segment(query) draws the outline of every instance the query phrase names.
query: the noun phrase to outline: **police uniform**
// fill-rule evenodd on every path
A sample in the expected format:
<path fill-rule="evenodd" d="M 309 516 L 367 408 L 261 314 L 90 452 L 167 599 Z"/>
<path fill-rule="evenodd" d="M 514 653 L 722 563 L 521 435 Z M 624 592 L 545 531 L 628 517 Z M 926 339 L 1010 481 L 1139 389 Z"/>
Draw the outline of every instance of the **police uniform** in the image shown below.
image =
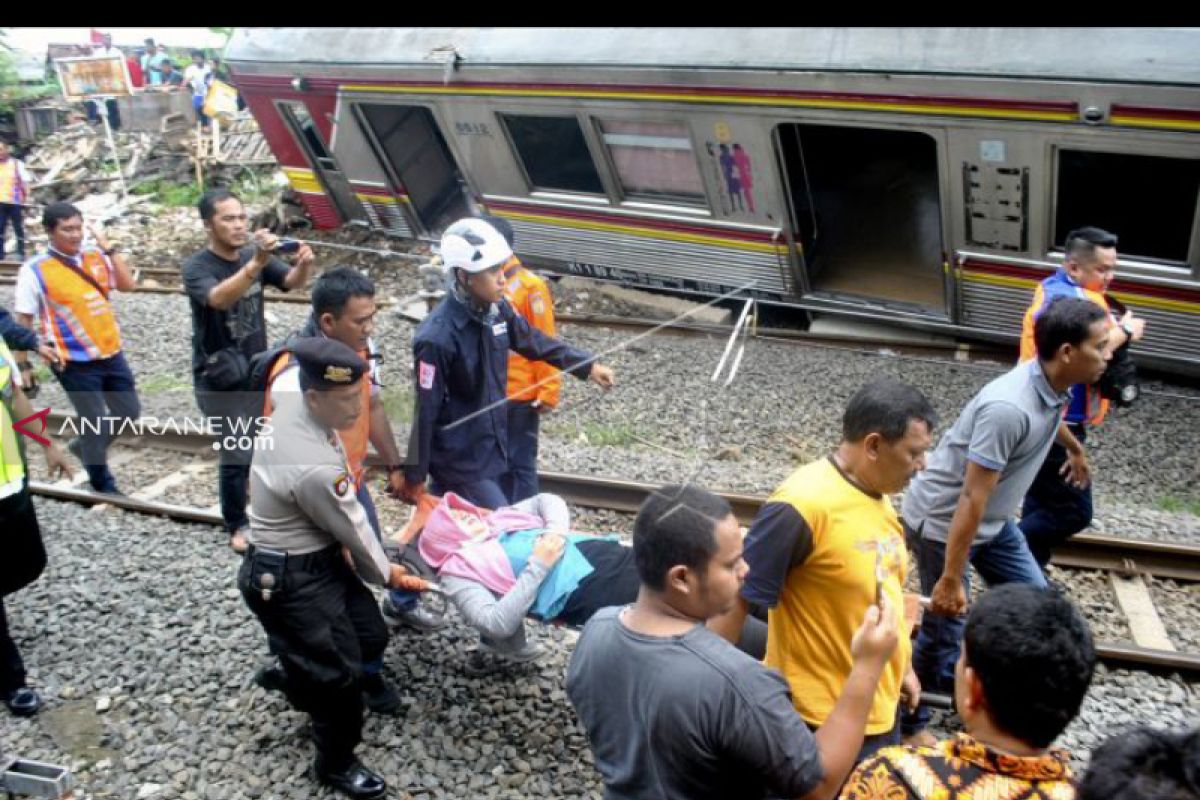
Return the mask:
<path fill-rule="evenodd" d="M 409 484 L 423 483 L 427 475 L 433 478 L 432 494 L 453 491 L 480 506 L 493 508 L 509 504 L 497 481 L 508 470 L 508 405 L 506 395 L 509 350 L 535 361 L 544 361 L 583 380 L 590 376 L 592 354 L 535 330 L 504 300 L 485 313 L 467 307 L 470 301 L 451 291 L 417 329 L 413 343 L 417 404 L 404 475 Z"/>
<path fill-rule="evenodd" d="M 382 780 L 357 762 L 352 751 L 361 740 L 363 705 L 361 689 L 362 663 L 380 658 L 387 644 L 387 629 L 373 597 L 362 581 L 385 585 L 391 572 L 389 562 L 356 495 L 353 476 L 338 435 L 315 421 L 303 397 L 277 404 L 268 431 L 261 432 L 252 463 L 249 547 L 238 577 L 239 590 L 268 635 L 271 650 L 283 663 L 289 699 L 312 716 L 318 776 L 355 797 L 382 797 Z M 348 347 L 331 339 L 300 339 L 291 349 L 304 375 L 318 390 L 353 384 L 361 379 L 368 366 Z M 356 786 L 340 785 L 357 771 L 375 780 L 351 780 Z M 342 548 L 347 548 L 355 566 L 353 571 L 343 557 Z"/>

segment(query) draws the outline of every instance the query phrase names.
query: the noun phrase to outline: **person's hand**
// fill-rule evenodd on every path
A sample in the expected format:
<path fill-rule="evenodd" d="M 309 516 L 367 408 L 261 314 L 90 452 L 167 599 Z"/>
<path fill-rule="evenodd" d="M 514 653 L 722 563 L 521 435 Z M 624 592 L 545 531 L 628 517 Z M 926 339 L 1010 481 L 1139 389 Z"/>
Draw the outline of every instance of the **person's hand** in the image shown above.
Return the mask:
<path fill-rule="evenodd" d="M 42 359 L 49 365 L 56 366 L 61 362 L 56 348 L 47 343 L 40 343 L 37 348 L 37 352 Z"/>
<path fill-rule="evenodd" d="M 252 240 L 255 246 L 255 252 L 252 261 L 258 264 L 260 267 L 265 265 L 270 259 L 272 251 L 278 246 L 279 238 L 268 229 L 263 228 L 254 232 L 252 236 Z"/>
<path fill-rule="evenodd" d="M 1135 317 L 1131 311 L 1126 311 L 1120 321 L 1120 326 L 1129 328 L 1132 332 L 1131 341 L 1139 341 L 1144 337 L 1145 320 L 1141 318 Z"/>
<path fill-rule="evenodd" d="M 385 493 L 393 499 L 403 499 L 405 481 L 402 470 L 392 470 L 387 473 Z"/>
<path fill-rule="evenodd" d="M 1090 483 L 1090 465 L 1084 450 L 1081 449 L 1075 453 L 1067 452 L 1067 459 L 1059 470 L 1059 474 L 1063 477 L 1067 484 L 1079 489 L 1085 489 Z"/>
<path fill-rule="evenodd" d="M 967 598 L 962 579 L 956 577 L 943 574 L 936 583 L 930 597 L 929 612 L 949 617 L 961 616 L 965 613 L 967 606 Z"/>
<path fill-rule="evenodd" d="M 541 416 L 549 415 L 554 409 L 554 407 L 541 401 L 534 401 L 532 404 L 533 409 Z"/>
<path fill-rule="evenodd" d="M 298 267 L 304 267 L 311 263 L 315 258 L 315 254 L 309 245 L 303 244 L 294 255 L 293 260 L 294 265 Z"/>
<path fill-rule="evenodd" d="M 863 662 L 873 667 L 881 669 L 891 656 L 898 642 L 898 632 L 896 614 L 889 597 L 885 593 L 879 605 L 869 605 L 863 622 L 851 640 L 851 656 L 857 662 Z"/>
<path fill-rule="evenodd" d="M 401 500 L 412 505 L 419 505 L 422 498 L 426 493 L 424 482 L 412 482 L 405 478 L 402 478 L 402 484 L 399 495 Z"/>
<path fill-rule="evenodd" d="M 589 375 L 590 380 L 605 389 L 610 389 L 614 384 L 614 374 L 612 368 L 597 362 L 593 364 L 592 368 Z"/>
<path fill-rule="evenodd" d="M 919 705 L 921 694 L 921 687 L 920 680 L 910 665 L 902 681 L 900 694 L 901 700 L 910 712 L 915 712 Z"/>
<path fill-rule="evenodd" d="M 428 590 L 429 584 L 423 579 L 418 576 L 410 574 L 406 568 L 399 564 L 392 564 L 386 584 L 388 588 L 404 590 L 412 592 L 422 592 Z"/>
<path fill-rule="evenodd" d="M 93 240 L 101 250 L 110 250 L 110 243 L 107 236 L 97 223 L 89 223 L 87 226 L 88 231 Z"/>
<path fill-rule="evenodd" d="M 563 555 L 566 545 L 566 538 L 560 534 L 547 532 L 538 537 L 533 547 L 532 557 L 549 569 L 553 567 Z"/>
<path fill-rule="evenodd" d="M 71 466 L 68 458 L 56 444 L 52 443 L 44 449 L 44 453 L 50 478 L 60 477 L 70 479 L 74 479 L 74 471 Z"/>

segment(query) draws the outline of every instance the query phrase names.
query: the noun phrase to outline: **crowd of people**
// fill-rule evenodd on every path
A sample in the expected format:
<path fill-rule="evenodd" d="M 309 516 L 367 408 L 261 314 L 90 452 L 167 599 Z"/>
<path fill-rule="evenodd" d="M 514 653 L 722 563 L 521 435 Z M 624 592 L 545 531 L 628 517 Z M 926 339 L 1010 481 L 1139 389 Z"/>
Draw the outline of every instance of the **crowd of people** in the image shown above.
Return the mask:
<path fill-rule="evenodd" d="M 413 420 L 403 448 L 381 402 L 381 346 L 373 337 L 377 308 L 372 280 L 352 268 L 331 266 L 312 282 L 315 254 L 250 226 L 240 199 L 216 189 L 198 203 L 208 243 L 181 265 L 192 316 L 192 369 L 196 402 L 224 442 L 258 436 L 253 445 L 221 447 L 218 491 L 229 546 L 243 558 L 236 584 L 278 661 L 254 677 L 311 717 L 317 778 L 353 798 L 382 798 L 387 782 L 356 757 L 365 712 L 394 714 L 401 699 L 382 671 L 391 627 L 434 631 L 450 622 L 422 602 L 432 580 L 480 637 L 480 650 L 463 667 L 476 675 L 533 661 L 542 653 L 525 638 L 525 619 L 583 628 L 566 673 L 567 694 L 587 735 L 609 798 L 1066 798 L 1125 796 L 1195 796 L 1200 776 L 1200 734 L 1144 730 L 1107 743 L 1080 782 L 1054 741 L 1079 712 L 1097 661 L 1089 627 L 1071 601 L 1045 578 L 1049 553 L 1091 519 L 1091 470 L 1083 443 L 1105 410 L 1093 391 L 1115 349 L 1143 335 L 1144 320 L 1111 312 L 1104 295 L 1116 261 L 1116 237 L 1092 227 L 1070 233 L 1063 267 L 1040 285 L 1026 316 L 1021 362 L 982 388 L 938 436 L 938 416 L 922 391 L 900 380 L 880 378 L 861 387 L 845 405 L 840 441 L 829 455 L 794 470 L 743 531 L 725 499 L 697 485 L 666 485 L 652 492 L 638 512 L 631 541 L 574 531 L 565 502 L 539 490 L 536 467 L 539 419 L 558 405 L 561 371 L 610 391 L 617 383 L 613 369 L 555 335 L 550 289 L 514 255 L 514 230 L 501 218 L 467 218 L 452 224 L 440 240 L 446 295 L 416 330 L 412 342 Z M 14 319 L 1 315 L 0 376 L 7 415 L 32 413 L 24 393 L 35 386 L 28 352 L 47 360 L 80 416 L 98 423 L 68 445 L 97 493 L 121 492 L 105 456 L 115 428 L 139 415 L 135 373 L 125 359 L 111 293 L 135 289 L 130 261 L 72 206 L 57 202 L 44 209 L 49 248 L 24 262 L 18 277 Z M 46 561 L 11 420 L 1 419 L 0 518 L 14 532 L 19 558 L 6 560 L 0 590 L 7 595 L 34 580 Z M 269 344 L 263 289 L 300 290 L 312 284 L 308 324 Z M 384 462 L 386 499 L 415 506 L 406 537 L 385 536 L 366 474 L 368 447 Z M 40 704 L 5 626 L 1 630 L 4 701 L 15 714 L 33 714 Z M 929 691 L 950 694 L 964 731 L 940 742 L 927 731 Z M 904 587 L 912 553 L 928 606 L 913 643 Z M 968 561 L 990 587 L 970 604 Z M 67 458 L 50 442 L 45 455 L 51 468 L 70 471 Z M 378 603 L 366 584 L 386 589 Z"/>

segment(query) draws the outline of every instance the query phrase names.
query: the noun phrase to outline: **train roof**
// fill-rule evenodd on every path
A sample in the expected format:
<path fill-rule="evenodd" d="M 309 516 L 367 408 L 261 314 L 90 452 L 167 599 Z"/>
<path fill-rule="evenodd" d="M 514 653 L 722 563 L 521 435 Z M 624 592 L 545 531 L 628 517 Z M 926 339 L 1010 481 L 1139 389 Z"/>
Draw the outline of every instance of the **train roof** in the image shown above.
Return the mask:
<path fill-rule="evenodd" d="M 769 70 L 944 75 L 1187 85 L 1200 84 L 1200 28 L 467 28 L 238 28 L 225 55 L 230 62 L 294 67 L 343 65 L 355 67 L 438 66 L 453 52 L 462 67 L 572 67 Z"/>

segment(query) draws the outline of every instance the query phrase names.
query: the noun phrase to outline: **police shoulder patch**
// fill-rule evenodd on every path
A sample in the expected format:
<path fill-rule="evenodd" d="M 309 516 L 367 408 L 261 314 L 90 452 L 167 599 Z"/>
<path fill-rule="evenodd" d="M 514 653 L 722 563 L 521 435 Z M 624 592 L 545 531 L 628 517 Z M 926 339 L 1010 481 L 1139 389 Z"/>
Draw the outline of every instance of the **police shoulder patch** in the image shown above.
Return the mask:
<path fill-rule="evenodd" d="M 333 488 L 336 495 L 340 498 L 345 497 L 349 490 L 351 482 L 351 477 L 347 472 L 343 472 L 333 481 Z"/>

